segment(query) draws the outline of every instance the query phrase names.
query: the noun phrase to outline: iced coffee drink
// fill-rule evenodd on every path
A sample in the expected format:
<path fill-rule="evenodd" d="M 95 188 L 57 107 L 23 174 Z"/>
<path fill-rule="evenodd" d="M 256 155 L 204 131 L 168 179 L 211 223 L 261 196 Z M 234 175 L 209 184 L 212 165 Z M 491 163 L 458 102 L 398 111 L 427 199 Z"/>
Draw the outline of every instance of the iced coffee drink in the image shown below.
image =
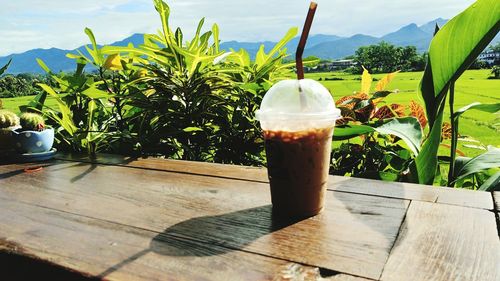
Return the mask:
<path fill-rule="evenodd" d="M 271 189 L 272 203 L 277 214 L 283 216 L 292 217 L 303 216 L 305 217 L 315 215 L 322 210 L 328 176 L 331 148 L 333 128 L 323 128 L 297 132 L 269 131 L 264 131 L 268 173 Z"/>
<path fill-rule="evenodd" d="M 306 79 L 304 80 L 289 80 L 281 81 L 271 88 L 265 96 L 257 116 L 263 129 L 267 161 L 268 174 L 270 182 L 273 211 L 280 216 L 293 218 L 314 216 L 319 213 L 323 208 L 328 176 L 333 132 L 335 121 L 339 115 L 339 111 L 335 107 L 331 93 L 316 81 Z"/>

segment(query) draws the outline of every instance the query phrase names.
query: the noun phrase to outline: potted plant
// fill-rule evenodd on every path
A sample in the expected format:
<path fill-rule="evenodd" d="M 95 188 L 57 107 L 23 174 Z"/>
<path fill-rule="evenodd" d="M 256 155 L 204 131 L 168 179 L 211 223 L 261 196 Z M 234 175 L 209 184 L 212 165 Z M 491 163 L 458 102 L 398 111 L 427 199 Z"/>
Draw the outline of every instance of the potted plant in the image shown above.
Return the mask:
<path fill-rule="evenodd" d="M 19 128 L 19 119 L 17 115 L 10 111 L 6 110 L 0 110 L 0 150 L 9 150 L 12 146 L 12 133 L 15 129 Z"/>
<path fill-rule="evenodd" d="M 47 152 L 51 151 L 54 140 L 54 129 L 46 127 L 43 117 L 41 115 L 34 113 L 23 113 L 20 117 L 20 122 L 21 128 L 13 131 L 13 138 L 16 149 L 21 153 L 26 153 L 30 154 Z"/>

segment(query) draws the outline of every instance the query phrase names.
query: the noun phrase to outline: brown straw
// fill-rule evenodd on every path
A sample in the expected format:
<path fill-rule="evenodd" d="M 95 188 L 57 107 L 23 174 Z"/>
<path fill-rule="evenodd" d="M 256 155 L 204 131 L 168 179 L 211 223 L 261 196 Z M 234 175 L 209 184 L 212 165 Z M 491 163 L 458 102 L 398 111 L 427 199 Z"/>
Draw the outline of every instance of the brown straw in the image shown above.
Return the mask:
<path fill-rule="evenodd" d="M 297 76 L 299 80 L 304 79 L 304 69 L 303 64 L 302 57 L 304 50 L 309 34 L 317 7 L 317 3 L 313 2 L 311 2 L 307 16 L 301 36 L 297 49 L 296 54 L 296 60 Z"/>

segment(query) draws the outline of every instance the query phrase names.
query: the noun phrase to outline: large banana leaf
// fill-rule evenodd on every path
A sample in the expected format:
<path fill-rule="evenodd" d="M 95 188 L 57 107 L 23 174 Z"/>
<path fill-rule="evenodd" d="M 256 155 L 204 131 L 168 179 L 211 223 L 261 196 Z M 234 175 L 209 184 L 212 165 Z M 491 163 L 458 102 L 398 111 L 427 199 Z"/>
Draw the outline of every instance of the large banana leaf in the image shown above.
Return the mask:
<path fill-rule="evenodd" d="M 448 22 L 435 36 L 431 43 L 429 51 L 429 62 L 421 82 L 419 91 L 423 97 L 430 126 L 431 132 L 422 149 L 412 166 L 412 177 L 414 181 L 425 184 L 433 184 L 437 166 L 437 149 L 441 140 L 441 129 L 443 118 L 443 112 L 446 95 L 451 84 L 458 79 L 500 30 L 500 0 L 479 0 Z"/>
<path fill-rule="evenodd" d="M 476 173 L 486 169 L 495 168 L 500 167 L 500 149 L 490 146 L 487 152 L 473 158 L 461 157 L 457 157 L 456 166 L 455 181 L 459 180 L 474 173 Z"/>
<path fill-rule="evenodd" d="M 10 59 L 6 65 L 0 68 L 0 75 L 2 75 L 7 69 L 11 63 L 12 59 Z"/>
<path fill-rule="evenodd" d="M 355 125 L 341 126 L 334 129 L 334 140 L 344 140 L 348 139 L 369 133 L 377 132 L 381 134 L 389 135 L 394 135 L 402 139 L 412 151 L 414 155 L 418 155 L 422 138 L 422 133 L 420 125 L 417 119 L 413 117 L 405 117 L 401 118 L 394 118 L 382 124 L 372 125 Z"/>
<path fill-rule="evenodd" d="M 482 184 L 478 190 L 485 191 L 496 191 L 500 190 L 500 172 L 497 172 L 486 181 Z"/>
<path fill-rule="evenodd" d="M 464 113 L 469 110 L 476 109 L 474 110 L 479 110 L 484 112 L 493 113 L 500 111 L 500 103 L 490 104 L 483 104 L 479 102 L 475 102 L 475 103 L 470 104 L 456 111 L 455 110 L 454 119 L 456 119 L 462 115 Z"/>

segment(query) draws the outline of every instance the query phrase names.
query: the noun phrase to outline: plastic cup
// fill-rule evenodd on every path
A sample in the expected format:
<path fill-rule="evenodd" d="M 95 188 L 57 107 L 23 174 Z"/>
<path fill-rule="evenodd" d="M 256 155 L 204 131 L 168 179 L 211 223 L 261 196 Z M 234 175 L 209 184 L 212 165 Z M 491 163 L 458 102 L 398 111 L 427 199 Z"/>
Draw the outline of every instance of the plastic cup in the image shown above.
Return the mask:
<path fill-rule="evenodd" d="M 281 217 L 294 218 L 310 217 L 319 213 L 323 209 L 329 170 L 332 138 L 335 122 L 340 116 L 340 110 L 336 108 L 332 97 L 328 90 L 318 82 L 308 79 L 301 80 L 284 80 L 274 85 L 265 95 L 260 108 L 256 113 L 257 118 L 260 122 L 264 134 L 268 173 L 270 183 L 273 208 L 273 213 Z"/>

